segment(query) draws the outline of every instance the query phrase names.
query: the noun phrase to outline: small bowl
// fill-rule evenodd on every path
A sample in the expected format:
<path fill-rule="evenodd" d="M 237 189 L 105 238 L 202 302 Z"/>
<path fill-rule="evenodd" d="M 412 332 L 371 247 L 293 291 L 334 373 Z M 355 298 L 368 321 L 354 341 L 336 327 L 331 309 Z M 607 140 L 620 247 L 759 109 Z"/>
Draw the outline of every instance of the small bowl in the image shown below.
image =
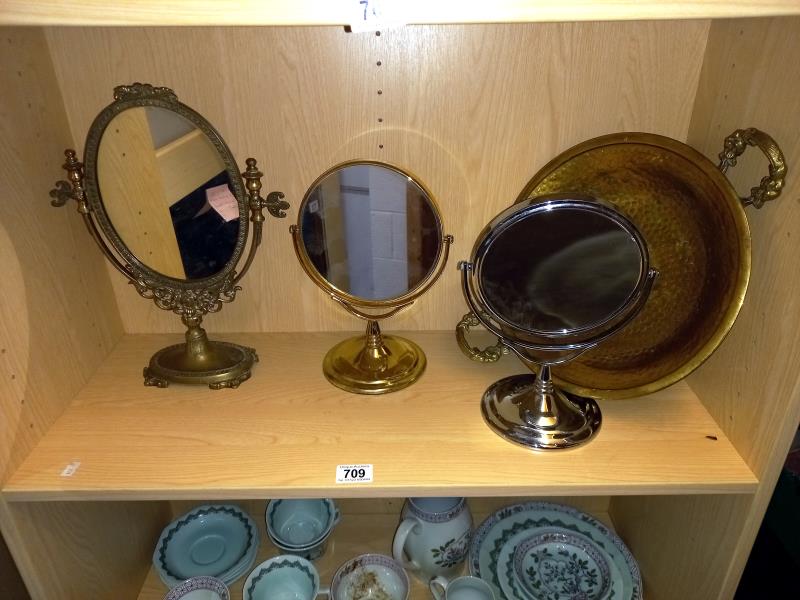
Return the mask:
<path fill-rule="evenodd" d="M 403 567 L 391 557 L 377 554 L 364 554 L 350 560 L 339 567 L 332 580 L 330 596 L 332 600 L 353 600 L 375 596 L 389 600 L 407 600 L 409 593 L 409 579 Z"/>
<path fill-rule="evenodd" d="M 228 587 L 220 580 L 214 577 L 208 576 L 197 576 L 189 579 L 171 589 L 163 600 L 230 600 L 230 595 Z"/>
<path fill-rule="evenodd" d="M 248 576 L 243 588 L 243 600 L 270 600 L 274 598 L 291 598 L 299 600 L 314 600 L 320 593 L 327 594 L 327 589 L 320 590 L 320 582 L 319 575 L 315 567 L 308 561 L 300 557 L 282 555 L 267 560 L 258 565 Z"/>

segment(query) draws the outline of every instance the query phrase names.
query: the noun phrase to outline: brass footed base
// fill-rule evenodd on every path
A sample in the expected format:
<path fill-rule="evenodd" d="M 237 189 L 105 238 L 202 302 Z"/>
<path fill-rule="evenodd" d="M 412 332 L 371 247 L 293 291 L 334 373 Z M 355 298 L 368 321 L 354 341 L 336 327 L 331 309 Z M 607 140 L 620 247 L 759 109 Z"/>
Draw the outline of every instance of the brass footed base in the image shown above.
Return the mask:
<path fill-rule="evenodd" d="M 204 330 L 199 325 L 200 319 L 193 321 L 184 321 L 189 328 L 186 334 L 187 342 L 166 347 L 154 354 L 148 366 L 144 368 L 144 385 L 165 388 L 171 383 L 208 385 L 210 389 L 235 388 L 250 378 L 252 365 L 259 360 L 255 349 L 231 343 L 218 341 L 209 341 Z"/>
<path fill-rule="evenodd" d="M 540 381 L 536 375 L 527 374 L 508 377 L 495 382 L 485 392 L 482 401 L 482 414 L 488 425 L 499 435 L 507 440 L 534 450 L 548 450 L 572 448 L 590 440 L 600 429 L 602 419 L 599 407 L 593 399 L 577 396 L 554 388 L 549 379 L 549 367 L 543 367 L 545 381 Z"/>
<path fill-rule="evenodd" d="M 368 321 L 366 335 L 348 339 L 332 347 L 325 356 L 323 363 L 323 374 L 333 385 L 350 392 L 362 394 L 383 394 L 403 389 L 418 380 L 426 368 L 426 356 L 418 345 L 407 339 L 394 336 L 382 336 L 377 321 Z"/>

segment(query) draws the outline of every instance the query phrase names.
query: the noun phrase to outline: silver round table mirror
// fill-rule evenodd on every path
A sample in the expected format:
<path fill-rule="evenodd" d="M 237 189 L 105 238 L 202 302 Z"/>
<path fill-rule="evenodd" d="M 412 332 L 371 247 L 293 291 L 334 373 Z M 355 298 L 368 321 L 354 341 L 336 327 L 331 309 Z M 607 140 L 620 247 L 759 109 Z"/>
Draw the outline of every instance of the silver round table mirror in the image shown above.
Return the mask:
<path fill-rule="evenodd" d="M 431 193 L 415 178 L 398 167 L 372 161 L 351 161 L 333 167 L 324 173 L 311 185 L 300 206 L 297 225 L 291 229 L 297 255 L 302 266 L 311 279 L 352 315 L 367 321 L 366 334 L 339 342 L 325 355 L 322 371 L 331 383 L 350 392 L 369 394 L 380 394 L 402 389 L 410 385 L 422 375 L 426 366 L 425 354 L 417 344 L 403 337 L 382 334 L 377 322 L 408 307 L 436 281 L 446 263 L 451 237 L 444 234 L 441 216 Z"/>
<path fill-rule="evenodd" d="M 489 426 L 504 438 L 532 449 L 552 449 L 574 447 L 592 438 L 601 426 L 601 413 L 596 401 L 556 389 L 550 377 L 550 366 L 567 362 L 622 329 L 642 309 L 658 272 L 650 268 L 645 240 L 630 221 L 616 209 L 589 197 L 551 196 L 516 204 L 495 217 L 477 238 L 470 262 L 461 262 L 463 294 L 477 320 L 498 337 L 500 349 L 508 348 L 537 374 L 514 375 L 494 383 L 486 390 L 482 402 L 482 413 Z M 464 326 L 458 329 L 460 347 L 468 351 Z"/>

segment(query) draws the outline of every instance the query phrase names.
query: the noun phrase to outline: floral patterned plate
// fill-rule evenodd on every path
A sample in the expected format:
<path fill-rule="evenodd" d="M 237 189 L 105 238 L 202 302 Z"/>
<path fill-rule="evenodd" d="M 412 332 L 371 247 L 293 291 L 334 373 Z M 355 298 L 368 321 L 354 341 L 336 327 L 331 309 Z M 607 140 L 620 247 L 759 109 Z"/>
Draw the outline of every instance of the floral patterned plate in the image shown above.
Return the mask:
<path fill-rule="evenodd" d="M 642 600 L 642 583 L 637 563 L 621 539 L 595 518 L 572 507 L 548 502 L 529 502 L 504 507 L 491 515 L 474 531 L 470 548 L 469 565 L 470 573 L 489 582 L 499 599 L 507 598 L 501 589 L 497 569 L 499 555 L 506 542 L 521 531 L 531 531 L 538 528 L 562 528 L 585 536 L 607 555 L 608 560 L 619 572 L 623 583 L 621 595 L 615 595 L 613 600 Z"/>
<path fill-rule="evenodd" d="M 500 553 L 497 566 L 501 588 L 507 597 L 534 600 L 605 600 L 622 597 L 623 582 L 621 575 L 604 553 L 589 538 L 568 530 L 556 528 L 544 528 L 519 533 L 507 541 Z"/>

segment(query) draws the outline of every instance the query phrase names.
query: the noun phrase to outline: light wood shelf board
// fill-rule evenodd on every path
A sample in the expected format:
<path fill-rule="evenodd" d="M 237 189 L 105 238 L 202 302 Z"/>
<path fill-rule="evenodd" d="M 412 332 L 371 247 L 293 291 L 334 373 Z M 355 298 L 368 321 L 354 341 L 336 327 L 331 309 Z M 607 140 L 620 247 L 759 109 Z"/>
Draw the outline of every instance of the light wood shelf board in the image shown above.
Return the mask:
<path fill-rule="evenodd" d="M 508 358 L 493 366 L 469 362 L 458 349 L 452 332 L 413 332 L 409 334 L 427 353 L 428 369 L 421 380 L 406 390 L 378 397 L 349 394 L 330 386 L 320 372 L 324 352 L 342 338 L 342 333 L 246 334 L 223 336 L 257 348 L 261 359 L 252 379 L 236 390 L 214 391 L 199 387 L 144 388 L 140 373 L 153 351 L 177 339 L 170 335 L 127 335 L 3 488 L 8 500 L 167 499 L 293 497 L 299 496 L 374 497 L 441 494 L 471 496 L 745 493 L 755 490 L 757 480 L 688 386 L 682 383 L 644 399 L 602 402 L 603 427 L 597 438 L 583 448 L 556 453 L 533 453 L 504 441 L 484 424 L 478 407 L 482 393 L 497 378 L 526 371 L 518 361 Z M 336 464 L 374 463 L 373 484 L 335 485 Z M 81 466 L 69 477 L 60 475 L 68 464 L 78 461 Z"/>
<path fill-rule="evenodd" d="M 359 20 L 359 12 L 363 13 L 363 5 L 355 0 L 192 0 L 127 0 L 110 5 L 102 0 L 3 0 L 0 4 L 0 24 L 22 25 L 347 25 Z M 468 23 L 547 22 L 761 17 L 800 14 L 800 5 L 794 0 L 562 0 L 558 3 L 547 0 L 497 0 L 491 3 L 463 2 L 452 0 L 429 2 L 425 0 L 406 0 L 401 3 L 382 2 L 384 14 L 393 13 L 395 23 Z"/>
<path fill-rule="evenodd" d="M 393 514 L 345 514 L 329 540 L 326 554 L 314 563 L 320 574 L 321 586 L 328 586 L 338 567 L 347 560 L 364 553 L 375 553 L 391 555 L 391 546 L 394 533 L 399 521 L 399 510 Z M 271 544 L 266 534 L 263 516 L 263 505 L 259 511 L 251 506 L 251 516 L 260 528 L 260 549 L 255 565 L 280 554 L 279 550 Z M 161 581 L 155 569 L 151 567 L 137 600 L 162 600 L 168 589 Z M 413 576 L 409 575 L 411 583 L 410 600 L 418 600 L 430 598 L 430 593 L 427 586 Z M 241 598 L 246 575 L 230 586 L 231 598 Z M 614 525 L 608 513 L 592 511 L 592 515 L 613 529 Z M 478 526 L 489 513 L 473 513 L 474 526 Z M 463 572 L 467 572 L 466 565 Z"/>

